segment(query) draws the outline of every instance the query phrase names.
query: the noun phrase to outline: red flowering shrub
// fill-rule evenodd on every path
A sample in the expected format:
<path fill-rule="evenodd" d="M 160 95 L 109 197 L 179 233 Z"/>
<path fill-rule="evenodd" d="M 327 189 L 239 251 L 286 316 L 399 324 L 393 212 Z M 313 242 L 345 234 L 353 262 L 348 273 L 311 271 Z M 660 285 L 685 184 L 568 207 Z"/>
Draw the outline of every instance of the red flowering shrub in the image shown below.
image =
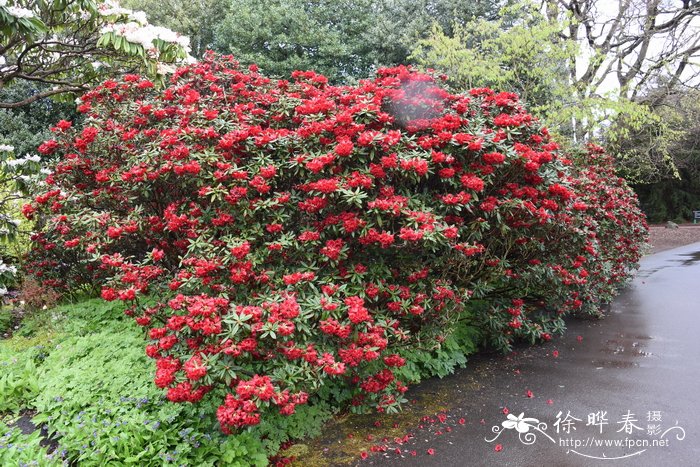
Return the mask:
<path fill-rule="evenodd" d="M 46 189 L 24 212 L 45 217 L 45 229 L 35 237 L 37 262 L 32 272 L 53 286 L 98 281 L 104 300 L 124 300 L 138 323 L 149 329 L 148 355 L 156 360 L 155 382 L 174 402 L 195 402 L 212 390 L 227 392 L 217 413 L 225 432 L 258 423 L 266 410 L 289 414 L 330 380 L 352 391 L 354 405 L 394 411 L 406 388 L 392 370 L 405 364 L 401 349 L 437 347 L 463 316 L 480 325 L 491 342 L 506 349 L 515 338 L 544 339 L 562 328 L 562 314 L 604 299 L 635 265 L 645 230 L 633 194 L 617 179 L 611 182 L 608 164 L 578 170 L 558 149 L 545 129 L 519 105 L 516 95 L 477 88 L 466 95 L 453 95 L 440 88 L 433 78 L 404 67 L 380 70 L 377 78 L 352 86 L 330 86 L 325 78 L 312 72 L 294 72 L 291 81 L 272 81 L 251 68 L 243 71 L 233 59 L 209 57 L 200 63 L 178 70 L 165 91 L 154 91 L 149 82 L 137 76 L 107 82 L 85 95 L 79 109 L 87 115 L 83 129 L 55 127 L 56 137 L 40 150 L 61 155 Z"/>
<path fill-rule="evenodd" d="M 574 155 L 576 168 L 572 183 L 578 195 L 577 199 L 572 205 L 572 209 L 582 214 L 581 222 L 586 231 L 595 234 L 586 247 L 590 257 L 587 261 L 586 274 L 589 279 L 582 291 L 580 299 L 590 312 L 597 312 L 595 305 L 599 302 L 610 303 L 621 283 L 629 279 L 630 267 L 637 264 L 641 255 L 640 248 L 648 241 L 648 228 L 645 217 L 639 208 L 636 196 L 627 185 L 624 179 L 615 174 L 613 159 L 599 146 L 589 145 L 585 153 Z"/>

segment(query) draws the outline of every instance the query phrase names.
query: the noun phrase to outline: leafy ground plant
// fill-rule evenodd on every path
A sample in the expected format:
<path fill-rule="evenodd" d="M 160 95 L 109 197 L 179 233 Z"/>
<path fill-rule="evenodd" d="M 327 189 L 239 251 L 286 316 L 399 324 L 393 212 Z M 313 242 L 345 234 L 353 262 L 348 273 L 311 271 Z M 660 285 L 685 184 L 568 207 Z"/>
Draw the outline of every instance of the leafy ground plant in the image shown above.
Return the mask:
<path fill-rule="evenodd" d="M 30 405 L 32 400 L 37 394 L 39 390 L 37 375 L 37 368 L 32 352 L 17 354 L 6 351 L 0 347 L 0 413 L 7 412 L 11 412 L 16 413 Z"/>
<path fill-rule="evenodd" d="M 7 423 L 0 425 L 0 459 L 3 465 L 14 465 L 21 461 L 31 465 L 60 465 L 65 462 L 83 465 L 104 465 L 115 461 L 122 465 L 266 465 L 269 453 L 261 445 L 260 436 L 248 433 L 233 437 L 223 436 L 218 429 L 211 402 L 198 406 L 169 404 L 151 381 L 152 364 L 142 351 L 143 336 L 138 328 L 125 318 L 120 307 L 97 300 L 71 305 L 33 317 L 54 328 L 52 338 L 38 346 L 32 346 L 35 338 L 18 336 L 0 344 L 0 359 L 3 370 L 0 386 L 1 413 L 31 409 L 38 412 L 32 422 L 45 427 L 56 449 L 42 447 L 38 443 L 46 437 L 37 431 L 25 436 L 16 426 L 7 425 L 17 416 L 6 415 Z M 290 437 L 288 433 L 278 435 L 284 442 Z M 312 419 L 314 429 L 321 424 L 317 419 Z"/>

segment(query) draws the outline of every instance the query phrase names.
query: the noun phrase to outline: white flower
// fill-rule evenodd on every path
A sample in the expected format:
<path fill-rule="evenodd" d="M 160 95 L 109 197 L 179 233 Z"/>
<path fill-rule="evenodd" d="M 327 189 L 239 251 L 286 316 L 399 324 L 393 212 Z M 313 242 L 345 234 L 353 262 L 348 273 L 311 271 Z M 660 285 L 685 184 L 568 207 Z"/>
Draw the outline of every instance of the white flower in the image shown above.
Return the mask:
<path fill-rule="evenodd" d="M 13 146 L 9 145 L 2 144 L 1 146 L 0 144 L 0 152 L 10 152 L 14 151 L 15 148 Z"/>
<path fill-rule="evenodd" d="M 116 31 L 115 30 L 115 25 L 110 23 L 103 26 L 100 30 L 100 34 L 105 34 Z"/>
<path fill-rule="evenodd" d="M 176 70 L 176 66 L 168 64 L 166 64 L 162 62 L 158 62 L 157 65 L 157 72 L 159 75 L 163 75 L 172 73 Z"/>
<path fill-rule="evenodd" d="M 14 266 L 9 266 L 5 264 L 1 259 L 0 262 L 0 274 L 6 273 L 8 272 L 13 275 L 17 273 L 17 268 Z"/>
<path fill-rule="evenodd" d="M 180 46 L 188 51 L 190 50 L 190 40 L 189 36 L 179 35 L 178 36 L 176 42 Z"/>
<path fill-rule="evenodd" d="M 142 11 L 134 11 L 129 14 L 129 19 L 141 24 L 144 25 L 148 24 L 147 17 L 146 13 Z"/>
<path fill-rule="evenodd" d="M 182 48 L 189 54 L 190 48 L 190 39 L 164 27 L 150 25 L 146 21 L 146 15 L 142 12 L 135 12 L 129 15 L 130 21 L 125 23 L 113 23 L 103 26 L 100 31 L 101 34 L 113 33 L 122 37 L 132 44 L 138 44 L 142 46 L 150 56 L 157 58 L 158 54 L 153 41 L 160 40 L 169 43 L 175 44 Z"/>
<path fill-rule="evenodd" d="M 5 164 L 10 167 L 22 166 L 29 162 L 40 162 L 41 158 L 37 155 L 27 155 L 22 158 L 9 160 L 5 161 Z"/>
<path fill-rule="evenodd" d="M 150 26 L 151 31 L 157 38 L 162 40 L 166 42 L 175 43 L 178 39 L 178 34 L 170 29 L 158 26 Z"/>
<path fill-rule="evenodd" d="M 10 167 L 14 167 L 24 165 L 27 161 L 24 159 L 11 159 L 13 160 L 9 160 L 5 161 L 5 165 L 9 166 Z"/>
<path fill-rule="evenodd" d="M 31 18 L 35 16 L 33 12 L 27 9 L 18 7 L 10 6 L 11 7 L 6 7 L 7 11 L 10 15 L 15 17 L 19 19 L 24 18 Z"/>
<path fill-rule="evenodd" d="M 150 26 L 143 27 L 137 23 L 133 22 L 128 22 L 130 23 L 121 24 L 116 27 L 115 33 L 124 37 L 129 42 L 142 45 L 146 49 L 153 48 L 153 42 L 157 37 L 156 31 L 155 33 Z"/>
<path fill-rule="evenodd" d="M 122 7 L 118 3 L 114 2 L 105 2 L 98 6 L 99 14 L 103 16 L 109 16 L 132 15 L 133 11 Z"/>

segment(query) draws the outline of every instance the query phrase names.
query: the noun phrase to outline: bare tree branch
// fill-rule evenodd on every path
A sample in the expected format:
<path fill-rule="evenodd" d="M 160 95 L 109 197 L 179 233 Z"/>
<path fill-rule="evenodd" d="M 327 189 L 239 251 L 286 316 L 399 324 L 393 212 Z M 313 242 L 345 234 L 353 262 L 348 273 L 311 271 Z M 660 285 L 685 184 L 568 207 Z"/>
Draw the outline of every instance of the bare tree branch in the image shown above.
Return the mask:
<path fill-rule="evenodd" d="M 20 101 L 12 102 L 0 102 L 0 108 L 18 108 L 24 106 L 41 99 L 55 95 L 74 92 L 78 93 L 82 93 L 88 90 L 90 86 L 67 86 L 53 89 L 38 93 Z"/>

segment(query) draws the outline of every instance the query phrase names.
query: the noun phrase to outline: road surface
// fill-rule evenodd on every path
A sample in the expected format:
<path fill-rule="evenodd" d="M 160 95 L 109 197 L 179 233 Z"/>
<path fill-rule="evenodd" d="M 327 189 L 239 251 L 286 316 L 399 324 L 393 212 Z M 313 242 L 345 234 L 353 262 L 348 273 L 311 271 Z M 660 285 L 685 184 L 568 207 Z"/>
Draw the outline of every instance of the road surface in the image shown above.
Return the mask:
<path fill-rule="evenodd" d="M 443 380 L 431 380 L 408 392 L 415 404 L 407 409 L 428 417 L 420 421 L 393 427 L 411 435 L 409 442 L 395 442 L 396 429 L 385 439 L 372 441 L 387 452 L 371 452 L 367 445 L 359 447 L 370 455 L 362 460 L 358 451 L 349 463 L 357 465 L 446 466 L 700 466 L 700 242 L 643 258 L 636 278 L 614 302 L 605 320 L 570 320 L 566 335 L 541 346 L 523 349 L 508 357 L 481 356 L 471 360 L 468 367 Z M 355 423 L 356 436 L 364 436 L 374 419 L 386 424 L 386 417 L 347 420 L 330 429 L 312 449 L 326 451 L 324 465 L 348 464 L 348 457 L 333 455 L 349 443 L 348 424 Z M 431 401 L 440 401 L 442 416 L 430 411 Z M 505 428 L 501 423 L 509 420 L 506 411 L 513 416 Z M 516 420 L 521 413 L 527 420 Z"/>

